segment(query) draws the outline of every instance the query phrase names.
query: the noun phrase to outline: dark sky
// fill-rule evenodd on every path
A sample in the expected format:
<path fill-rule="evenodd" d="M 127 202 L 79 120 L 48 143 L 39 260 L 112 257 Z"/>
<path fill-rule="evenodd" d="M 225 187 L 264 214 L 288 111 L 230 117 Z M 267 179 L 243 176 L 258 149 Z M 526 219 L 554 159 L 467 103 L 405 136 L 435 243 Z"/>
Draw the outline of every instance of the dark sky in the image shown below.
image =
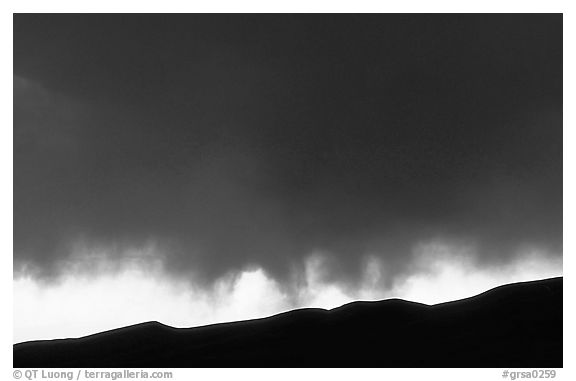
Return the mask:
<path fill-rule="evenodd" d="M 482 265 L 509 261 L 524 250 L 535 249 L 552 256 L 562 255 L 562 15 L 277 15 L 14 15 L 14 262 L 17 273 L 29 268 L 38 278 L 54 277 L 83 249 L 104 248 L 112 260 L 132 248 L 156 247 L 168 272 L 181 275 L 194 273 L 205 281 L 248 266 L 260 266 L 281 281 L 312 252 L 323 252 L 329 259 L 328 276 L 346 282 L 356 279 L 368 254 L 380 258 L 392 276 L 409 273 L 415 245 L 437 239 L 465 244 L 475 250 Z"/>

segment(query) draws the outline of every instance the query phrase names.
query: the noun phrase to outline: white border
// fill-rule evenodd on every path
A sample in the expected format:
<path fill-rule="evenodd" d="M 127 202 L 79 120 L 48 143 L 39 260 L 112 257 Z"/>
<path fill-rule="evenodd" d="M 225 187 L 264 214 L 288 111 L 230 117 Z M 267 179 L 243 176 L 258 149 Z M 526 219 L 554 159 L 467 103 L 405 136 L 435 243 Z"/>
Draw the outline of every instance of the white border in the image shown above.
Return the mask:
<path fill-rule="evenodd" d="M 1 352 L 3 379 L 12 377 L 12 179 L 12 50 L 12 13 L 88 12 L 197 13 L 257 13 L 276 12 L 313 13 L 321 12 L 332 13 L 390 13 L 407 12 L 428 13 L 485 12 L 526 13 L 541 12 L 564 13 L 564 228 L 564 267 L 565 283 L 564 326 L 565 340 L 564 369 L 559 370 L 558 380 L 576 379 L 573 363 L 574 356 L 574 323 L 576 319 L 572 298 L 574 286 L 571 276 L 574 263 L 573 254 L 576 250 L 574 239 L 574 225 L 576 185 L 574 173 L 576 158 L 573 109 L 575 104 L 573 94 L 574 76 L 569 68 L 575 68 L 574 51 L 574 20 L 570 1 L 487 1 L 477 2 L 455 1 L 347 1 L 337 0 L 327 1 L 295 0 L 282 2 L 264 1 L 200 1 L 196 2 L 172 1 L 131 1 L 103 0 L 96 2 L 63 0 L 36 1 L 12 1 L 3 3 L 3 9 L 0 25 L 3 55 L 1 63 L 3 72 L 1 79 L 2 89 L 2 127 L 0 131 L 0 165 L 3 181 L 0 202 L 0 230 L 2 282 L 2 301 L 10 307 L 2 309 Z M 360 378 L 365 379 L 411 379 L 474 380 L 501 380 L 502 369 L 293 369 L 287 370 L 265 369 L 239 370 L 227 369 L 174 369 L 175 380 L 207 379 L 235 379 L 266 380 L 272 378 L 282 380 L 292 380 L 297 377 L 314 378 L 329 376 L 338 379 Z"/>
<path fill-rule="evenodd" d="M 490 0 L 480 1 L 444 0 L 435 1 L 423 0 L 391 1 L 357 0 L 288 0 L 280 1 L 246 0 L 242 1 L 234 0 L 193 1 L 171 0 L 157 1 L 143 0 L 139 1 L 117 0 L 87 1 L 57 0 L 53 1 L 31 0 L 22 1 L 12 0 L 8 2 L 10 11 L 25 13 L 56 13 L 60 12 L 69 13 L 79 12 L 100 13 L 138 13 L 294 13 L 448 13 L 457 13 L 462 12 L 477 13 L 481 12 L 488 13 L 563 13 L 568 7 L 569 1 L 543 0 L 535 0 L 514 1 L 508 0 Z"/>

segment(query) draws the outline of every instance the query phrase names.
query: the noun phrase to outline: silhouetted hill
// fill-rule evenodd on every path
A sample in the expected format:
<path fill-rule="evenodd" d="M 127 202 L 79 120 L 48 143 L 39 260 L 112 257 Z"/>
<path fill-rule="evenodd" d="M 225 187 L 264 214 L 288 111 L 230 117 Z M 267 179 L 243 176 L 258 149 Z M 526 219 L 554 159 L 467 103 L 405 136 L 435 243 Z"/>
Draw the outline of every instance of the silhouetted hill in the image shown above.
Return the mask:
<path fill-rule="evenodd" d="M 87 336 L 82 338 L 26 342 L 14 345 L 14 367 L 312 367 L 562 367 L 562 311 L 563 279 L 559 278 L 505 285 L 470 298 L 431 306 L 397 299 L 372 302 L 354 302 L 331 310 L 315 309 L 300 309 L 261 319 L 182 329 L 173 328 L 156 322 L 149 322 Z"/>

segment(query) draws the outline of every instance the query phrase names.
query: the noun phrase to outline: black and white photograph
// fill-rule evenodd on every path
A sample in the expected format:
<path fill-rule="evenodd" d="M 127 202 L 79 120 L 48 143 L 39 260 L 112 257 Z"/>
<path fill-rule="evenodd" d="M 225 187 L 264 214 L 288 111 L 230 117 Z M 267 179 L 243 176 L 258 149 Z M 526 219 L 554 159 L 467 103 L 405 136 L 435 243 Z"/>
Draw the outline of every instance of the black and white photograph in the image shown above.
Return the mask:
<path fill-rule="evenodd" d="M 526 368 L 552 380 L 563 367 L 563 13 L 327 13 L 13 13 L 13 368 L 18 369 L 62 369 L 247 368 L 496 368 L 494 380 L 524 379 L 512 369 Z"/>

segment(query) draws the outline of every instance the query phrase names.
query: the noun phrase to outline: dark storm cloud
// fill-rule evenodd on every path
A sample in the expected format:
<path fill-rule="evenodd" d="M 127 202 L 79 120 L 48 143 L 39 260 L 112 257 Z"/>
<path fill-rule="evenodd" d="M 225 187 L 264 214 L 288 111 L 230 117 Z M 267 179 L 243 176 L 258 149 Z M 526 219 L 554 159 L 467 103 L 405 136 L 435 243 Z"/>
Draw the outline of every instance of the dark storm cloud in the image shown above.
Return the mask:
<path fill-rule="evenodd" d="M 376 255 L 399 274 L 408 269 L 413 245 L 433 239 L 464 242 L 476 249 L 485 263 L 509 260 L 521 249 L 534 248 L 561 255 L 562 238 L 562 15 L 15 15 L 14 20 L 14 252 L 16 269 L 33 268 L 50 275 L 79 247 L 104 247 L 112 257 L 125 249 L 159 245 L 167 270 L 185 274 L 193 271 L 207 279 L 251 265 L 262 266 L 280 280 L 313 251 L 328 253 L 333 278 L 354 279 L 367 255 Z"/>

